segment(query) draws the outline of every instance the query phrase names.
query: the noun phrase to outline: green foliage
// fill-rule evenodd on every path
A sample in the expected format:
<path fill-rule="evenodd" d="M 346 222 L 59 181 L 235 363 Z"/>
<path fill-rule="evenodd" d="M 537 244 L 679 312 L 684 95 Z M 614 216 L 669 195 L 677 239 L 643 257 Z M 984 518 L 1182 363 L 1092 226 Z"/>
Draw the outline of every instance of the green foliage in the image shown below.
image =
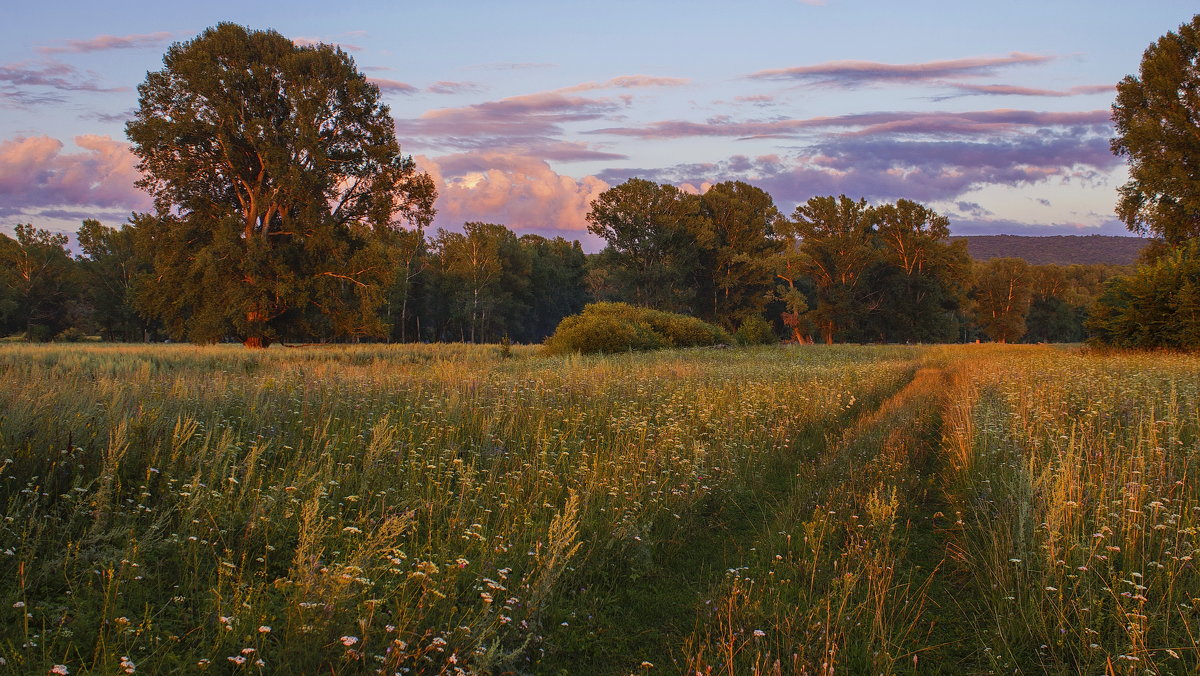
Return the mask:
<path fill-rule="evenodd" d="M 1160 256 L 1153 264 L 1140 266 L 1132 275 L 1113 278 L 1106 286 L 1104 292 L 1092 307 L 1087 324 L 1093 343 L 1120 347 L 1200 349 L 1200 237 Z"/>
<path fill-rule="evenodd" d="M 604 270 L 604 282 L 611 296 L 640 306 L 678 312 L 691 311 L 696 302 L 695 278 L 700 269 L 699 253 L 712 238 L 703 216 L 699 196 L 688 194 L 671 185 L 662 185 L 642 179 L 633 178 L 604 192 L 592 204 L 587 217 L 589 231 L 608 242 L 594 265 Z"/>
<path fill-rule="evenodd" d="M 145 250 L 153 265 L 152 281 L 140 284 L 135 298 L 142 313 L 162 320 L 172 337 L 206 343 L 237 335 L 249 346 L 261 346 L 290 335 L 357 338 L 385 333 L 378 313 L 398 266 L 395 231 L 403 223 L 426 225 L 432 216 L 435 193 L 430 176 L 418 173 L 411 158 L 401 155 L 393 121 L 378 92 L 343 51 L 331 45 L 300 46 L 275 31 L 255 31 L 224 22 L 167 51 L 163 70 L 149 73 L 139 89 L 139 110 L 126 129 L 145 178 L 138 183 L 156 199 L 157 219 L 143 224 Z"/>
<path fill-rule="evenodd" d="M 735 334 L 739 345 L 768 345 L 778 343 L 779 339 L 770 323 L 760 315 L 751 315 L 742 321 Z"/>
<path fill-rule="evenodd" d="M 1028 264 L 1021 259 L 1009 258 L 999 258 L 976 264 L 974 285 L 972 291 L 976 321 L 990 340 L 1002 343 L 1019 341 L 1026 333 L 1026 319 L 1032 300 L 1032 281 Z"/>
<path fill-rule="evenodd" d="M 27 340 L 39 342 L 48 340 L 70 324 L 70 305 L 77 292 L 77 281 L 70 256 L 66 248 L 67 235 L 19 223 L 14 229 L 15 239 L 0 233 L 0 317 L 5 333 L 23 332 Z"/>
<path fill-rule="evenodd" d="M 601 302 L 586 306 L 581 314 L 566 318 L 545 342 L 546 349 L 553 354 L 572 353 L 609 353 L 677 347 L 694 347 L 733 343 L 732 337 L 721 328 L 693 317 L 621 303 Z"/>
<path fill-rule="evenodd" d="M 1117 136 L 1112 142 L 1112 151 L 1129 159 L 1130 181 L 1120 188 L 1117 214 L 1132 232 L 1156 236 L 1173 245 L 1200 235 L 1200 174 L 1196 168 L 1196 158 L 1200 156 L 1200 46 L 1200 14 L 1174 32 L 1169 32 L 1145 49 L 1138 76 L 1126 76 L 1117 86 L 1117 97 L 1112 109 Z"/>
<path fill-rule="evenodd" d="M 761 189 L 740 181 L 716 183 L 701 195 L 701 206 L 707 235 L 699 239 L 702 244 L 697 280 L 697 314 L 728 328 L 737 324 L 740 319 L 761 313 L 769 297 L 773 284 L 772 257 L 782 248 L 782 242 L 774 237 L 783 217 L 776 208 L 770 195 Z"/>

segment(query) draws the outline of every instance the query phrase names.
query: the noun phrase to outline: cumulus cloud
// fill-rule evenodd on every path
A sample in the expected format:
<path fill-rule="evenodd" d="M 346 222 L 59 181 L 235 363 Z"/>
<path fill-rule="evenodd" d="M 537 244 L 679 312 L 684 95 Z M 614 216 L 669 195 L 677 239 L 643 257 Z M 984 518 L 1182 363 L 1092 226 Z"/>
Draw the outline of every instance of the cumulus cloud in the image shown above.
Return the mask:
<path fill-rule="evenodd" d="M 36 49 L 40 52 L 45 54 L 68 53 L 81 53 L 122 49 L 129 49 L 161 46 L 172 37 L 172 33 L 164 31 L 149 33 L 124 35 L 126 36 L 101 35 L 88 39 L 80 39 L 68 40 L 64 44 L 41 46 Z"/>
<path fill-rule="evenodd" d="M 125 142 L 98 135 L 80 135 L 73 139 L 82 152 L 66 153 L 62 141 L 46 136 L 20 137 L 0 142 L 0 203 L 11 208 L 29 209 L 95 206 L 133 210 L 150 208 L 150 198 L 133 184 L 140 177 L 135 167 L 136 161 Z"/>
<path fill-rule="evenodd" d="M 481 221 L 504 224 L 519 233 L 528 232 L 578 238 L 586 235 L 586 216 L 591 201 L 610 186 L 594 176 L 575 178 L 557 173 L 544 160 L 522 155 L 499 153 L 461 153 L 434 158 L 417 157 L 418 166 L 432 175 L 439 191 L 435 226 L 457 230 L 464 222 Z"/>
<path fill-rule="evenodd" d="M 1052 56 L 1014 52 L 1006 56 L 996 57 L 981 57 L 903 64 L 890 64 L 877 62 L 850 60 L 833 61 L 814 65 L 757 71 L 746 76 L 750 79 L 796 82 L 807 86 L 842 88 L 855 88 L 868 85 L 891 84 L 909 84 L 943 80 L 956 77 L 974 77 L 990 75 L 1011 66 L 1044 64 L 1056 58 Z"/>

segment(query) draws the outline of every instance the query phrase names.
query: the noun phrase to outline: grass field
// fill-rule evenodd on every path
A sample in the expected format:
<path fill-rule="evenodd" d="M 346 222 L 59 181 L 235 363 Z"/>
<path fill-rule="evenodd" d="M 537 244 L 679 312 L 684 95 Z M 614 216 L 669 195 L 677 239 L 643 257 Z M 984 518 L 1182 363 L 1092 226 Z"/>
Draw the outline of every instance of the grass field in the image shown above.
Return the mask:
<path fill-rule="evenodd" d="M 237 346 L 0 346 L 0 669 L 16 674 L 212 673 L 714 673 L 1194 673 L 1200 662 L 1200 357 L 1108 354 L 1039 346 L 878 347 L 816 346 L 660 352 L 598 357 L 545 357 L 534 347 L 417 345 L 245 350 Z"/>

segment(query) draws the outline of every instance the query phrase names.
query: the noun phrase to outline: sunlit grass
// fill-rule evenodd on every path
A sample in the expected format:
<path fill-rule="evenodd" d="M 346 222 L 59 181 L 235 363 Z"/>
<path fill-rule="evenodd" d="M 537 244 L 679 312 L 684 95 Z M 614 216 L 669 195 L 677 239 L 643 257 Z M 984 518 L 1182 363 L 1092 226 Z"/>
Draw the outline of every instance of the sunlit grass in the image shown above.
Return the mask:
<path fill-rule="evenodd" d="M 708 507 L 749 484 L 780 454 L 800 453 L 800 435 L 825 428 L 835 433 L 859 400 L 898 388 L 911 373 L 916 350 L 904 348 L 701 350 L 595 358 L 543 358 L 532 348 L 518 348 L 510 359 L 494 346 L 336 347 L 251 352 L 229 347 L 27 347 L 0 350 L 1 472 L 0 577 L 6 580 L 0 653 L 10 669 L 37 674 L 61 663 L 75 673 L 123 670 L 122 659 L 146 673 L 207 669 L 341 672 L 535 669 L 538 657 L 569 637 L 575 593 L 570 582 L 618 568 L 694 523 Z"/>

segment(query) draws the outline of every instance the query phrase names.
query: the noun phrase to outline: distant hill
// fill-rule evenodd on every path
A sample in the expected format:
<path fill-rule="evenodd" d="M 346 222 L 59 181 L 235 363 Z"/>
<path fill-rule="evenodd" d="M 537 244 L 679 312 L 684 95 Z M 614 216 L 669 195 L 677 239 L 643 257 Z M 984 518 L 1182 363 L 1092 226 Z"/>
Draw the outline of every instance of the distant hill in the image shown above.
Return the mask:
<path fill-rule="evenodd" d="M 1003 257 L 1021 258 L 1032 264 L 1092 264 L 1101 263 L 1125 265 L 1134 263 L 1139 253 L 1151 240 L 1145 238 L 1101 235 L 1071 236 L 1043 236 L 988 235 L 984 236 L 954 236 L 950 240 L 966 240 L 969 254 L 977 261 Z"/>

